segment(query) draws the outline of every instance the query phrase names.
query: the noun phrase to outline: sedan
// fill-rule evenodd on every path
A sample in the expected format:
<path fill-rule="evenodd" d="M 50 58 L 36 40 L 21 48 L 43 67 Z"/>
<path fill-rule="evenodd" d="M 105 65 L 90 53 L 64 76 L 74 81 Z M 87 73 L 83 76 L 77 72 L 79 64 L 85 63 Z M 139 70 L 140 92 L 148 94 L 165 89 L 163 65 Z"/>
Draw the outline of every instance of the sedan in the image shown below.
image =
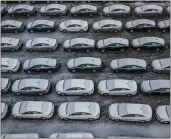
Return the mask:
<path fill-rule="evenodd" d="M 2 37 L 1 40 L 1 50 L 4 51 L 12 51 L 13 52 L 19 50 L 21 48 L 22 44 L 19 39 L 10 37 Z"/>
<path fill-rule="evenodd" d="M 54 104 L 52 102 L 40 101 L 20 101 L 22 102 L 18 102 L 13 106 L 12 111 L 12 115 L 16 118 L 21 119 L 21 118 L 38 119 L 49 119 L 53 116 L 54 110 Z"/>
<path fill-rule="evenodd" d="M 155 115 L 157 120 L 161 123 L 170 123 L 170 105 L 161 105 L 157 107 L 156 110 L 156 111 Z"/>
<path fill-rule="evenodd" d="M 92 80 L 80 79 L 69 79 L 65 80 L 60 80 L 56 85 L 56 92 L 60 95 L 85 95 L 85 96 L 93 94 L 94 90 L 94 84 Z"/>
<path fill-rule="evenodd" d="M 18 21 L 14 20 L 5 20 L 1 22 L 1 32 L 4 33 L 16 33 L 23 32 L 25 28 L 25 27 L 23 23 L 23 22 Z"/>
<path fill-rule="evenodd" d="M 124 95 L 129 96 L 136 95 L 137 93 L 137 83 L 133 80 L 128 80 L 118 79 L 115 79 L 111 80 L 103 80 L 99 82 L 98 87 L 98 92 L 102 95 Z"/>
<path fill-rule="evenodd" d="M 89 52 L 95 48 L 95 41 L 93 39 L 83 38 L 73 38 L 75 39 L 67 40 L 65 41 L 63 45 L 64 49 L 64 51 L 66 51 L 70 52 L 75 50 L 78 51 L 76 50 L 80 50 L 84 51 Z"/>
<path fill-rule="evenodd" d="M 63 103 L 59 106 L 58 111 L 58 115 L 61 119 L 66 120 L 70 119 L 77 120 L 95 120 L 99 118 L 100 116 L 100 107 L 98 103 L 94 102 L 65 102 L 67 103 Z"/>
<path fill-rule="evenodd" d="M 140 86 L 141 92 L 144 94 L 148 94 L 146 95 L 151 94 L 162 94 L 160 95 L 166 94 L 170 94 L 170 80 L 145 80 L 147 81 L 143 81 Z"/>
<path fill-rule="evenodd" d="M 95 72 L 98 70 L 101 70 L 102 68 L 102 62 L 100 58 L 90 57 L 80 57 L 78 58 L 74 58 L 69 60 L 67 64 L 68 69 L 69 71 L 74 73 L 75 72 L 77 71 L 75 70 L 80 71 L 86 71 L 84 70 L 89 71 L 87 70 Z"/>
<path fill-rule="evenodd" d="M 122 22 L 117 20 L 109 19 L 104 20 L 98 21 L 93 24 L 93 30 L 96 32 L 117 32 L 122 30 Z"/>
<path fill-rule="evenodd" d="M 7 78 L 1 78 L 1 93 L 7 93 L 9 90 L 11 86 L 11 81 Z"/>
<path fill-rule="evenodd" d="M 163 9 L 161 6 L 152 4 L 148 4 L 146 5 L 140 6 L 135 8 L 135 14 L 138 16 L 150 16 L 148 15 L 152 16 L 150 15 L 156 15 L 157 16 L 162 15 Z"/>
<path fill-rule="evenodd" d="M 5 103 L 1 102 L 1 119 L 4 119 L 6 117 L 8 110 L 8 105 Z"/>
<path fill-rule="evenodd" d="M 170 58 L 165 58 L 161 59 L 153 60 L 151 66 L 152 64 L 153 71 L 157 73 L 170 73 Z"/>
<path fill-rule="evenodd" d="M 83 138 L 87 138 L 85 139 L 90 138 L 94 138 L 92 134 L 93 133 L 83 132 L 70 132 L 66 133 L 55 133 L 51 134 L 49 138 L 73 138 L 75 139 L 80 138 L 78 139 Z"/>
<path fill-rule="evenodd" d="M 170 31 L 170 20 L 164 20 L 157 23 L 157 25 L 158 29 L 163 32 L 169 31 L 168 32 Z"/>
<path fill-rule="evenodd" d="M 59 30 L 62 32 L 84 32 L 88 31 L 88 22 L 87 21 L 79 20 L 66 20 L 68 21 L 61 22 L 59 26 Z"/>
<path fill-rule="evenodd" d="M 51 4 L 41 7 L 40 12 L 41 14 L 45 16 L 50 15 L 56 15 L 54 16 L 60 15 L 58 16 L 66 15 L 68 10 L 67 11 L 67 7 L 65 5 L 57 4 Z"/>
<path fill-rule="evenodd" d="M 135 72 L 142 72 L 146 71 L 147 65 L 146 61 L 142 59 L 130 58 L 124 58 L 120 59 L 116 59 L 111 61 L 110 66 L 110 67 L 113 72 L 117 72 L 121 71 L 126 72 L 132 72 L 130 71 Z"/>
<path fill-rule="evenodd" d="M 33 58 L 35 59 L 30 59 L 25 61 L 23 65 L 24 72 L 26 72 L 30 74 L 30 73 L 35 72 L 46 72 L 51 73 L 55 71 L 57 71 L 58 67 L 59 66 L 57 61 L 56 59 L 46 58 Z"/>
<path fill-rule="evenodd" d="M 19 139 L 32 138 L 30 139 L 36 138 L 40 138 L 39 134 L 37 133 L 25 133 L 19 134 L 21 133 L 18 133 L 14 134 L 2 134 L 2 136 L 0 137 L 5 138 L 9 138 L 7 139 L 12 138 Z"/>
<path fill-rule="evenodd" d="M 20 61 L 18 59 L 8 58 L 1 58 L 1 72 L 7 72 L 11 73 L 16 72 L 19 70 L 20 66 Z"/>
<path fill-rule="evenodd" d="M 149 105 L 145 104 L 141 104 L 125 103 L 114 103 L 109 106 L 109 116 L 112 120 L 117 121 L 129 121 L 140 122 L 142 123 L 151 121 L 152 117 L 152 109 Z"/>
<path fill-rule="evenodd" d="M 56 28 L 55 21 L 49 20 L 36 20 L 27 24 L 27 31 L 32 33 L 35 32 L 49 32 L 47 33 L 55 31 Z"/>
<path fill-rule="evenodd" d="M 71 15 L 75 16 L 73 17 L 78 17 L 76 16 L 81 15 L 82 16 L 83 14 L 83 16 L 86 15 L 90 16 L 91 17 L 97 15 L 98 15 L 98 11 L 97 7 L 92 5 L 87 4 L 84 4 L 80 5 L 72 7 L 70 11 Z"/>
<path fill-rule="evenodd" d="M 12 91 L 13 93 L 18 95 L 23 94 L 23 95 L 26 94 L 32 94 L 30 95 L 40 94 L 38 95 L 48 94 L 50 90 L 50 82 L 48 80 L 44 79 L 37 79 L 31 78 L 29 79 L 25 79 L 17 80 L 13 83 L 12 87 Z"/>
<path fill-rule="evenodd" d="M 11 7 L 8 11 L 8 14 L 11 16 L 22 15 L 26 16 L 24 15 L 28 16 L 35 15 L 36 11 L 34 7 L 35 6 L 33 6 L 22 4 L 18 5 L 16 5 Z"/>
<path fill-rule="evenodd" d="M 165 43 L 164 39 L 157 37 L 143 37 L 139 38 L 133 39 L 131 45 L 132 43 L 132 47 L 138 51 L 140 51 L 142 49 L 155 49 L 157 51 L 161 50 L 159 49 L 164 49 Z"/>
<path fill-rule="evenodd" d="M 37 38 L 30 40 L 27 41 L 25 45 L 27 51 L 31 51 L 29 52 L 36 51 L 50 51 L 48 52 L 55 51 L 57 49 L 58 45 L 57 41 L 56 39 L 41 37 L 43 38 Z"/>
<path fill-rule="evenodd" d="M 116 5 L 112 5 L 110 6 L 104 7 L 103 12 L 104 15 L 109 17 L 110 16 L 121 16 L 119 15 L 124 16 L 130 15 L 130 7 L 126 5 L 120 4 L 114 4 Z"/>
<path fill-rule="evenodd" d="M 101 52 L 105 52 L 107 50 L 119 50 L 123 52 L 124 51 L 127 49 L 128 49 L 129 45 L 129 40 L 124 38 L 106 38 L 108 39 L 99 40 L 96 45 L 97 45 L 97 49 L 101 51 Z"/>

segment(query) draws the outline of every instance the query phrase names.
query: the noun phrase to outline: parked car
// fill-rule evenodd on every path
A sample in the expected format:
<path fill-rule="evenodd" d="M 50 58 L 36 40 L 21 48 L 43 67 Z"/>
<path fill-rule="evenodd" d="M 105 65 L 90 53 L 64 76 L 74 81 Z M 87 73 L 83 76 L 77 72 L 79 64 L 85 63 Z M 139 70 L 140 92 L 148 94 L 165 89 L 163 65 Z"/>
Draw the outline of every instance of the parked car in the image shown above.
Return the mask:
<path fill-rule="evenodd" d="M 115 4 L 110 6 L 104 7 L 103 12 L 104 15 L 109 17 L 110 16 L 121 16 L 119 15 L 123 16 L 127 16 L 131 14 L 130 13 L 131 8 L 129 6 L 121 4 Z"/>
<path fill-rule="evenodd" d="M 7 93 L 9 90 L 11 86 L 11 80 L 10 82 L 9 78 L 1 78 L 1 93 Z"/>
<path fill-rule="evenodd" d="M 36 119 L 49 119 L 53 116 L 54 110 L 54 104 L 52 102 L 40 101 L 20 101 L 22 102 L 18 102 L 13 106 L 12 110 L 12 114 L 15 118 L 19 119 L 23 118 Z"/>
<path fill-rule="evenodd" d="M 33 138 L 31 139 L 36 138 L 40 138 L 39 134 L 37 133 L 21 133 L 23 134 L 19 133 L 14 133 L 16 134 L 2 134 L 2 136 L 0 137 L 5 138 L 15 138 L 19 139 L 22 138 L 20 139 L 29 138 Z"/>
<path fill-rule="evenodd" d="M 133 39 L 131 45 L 132 43 L 132 47 L 138 51 L 140 51 L 142 49 L 155 49 L 156 51 L 160 51 L 158 50 L 164 49 L 165 45 L 165 43 L 164 39 L 157 37 L 141 37 L 139 38 Z"/>
<path fill-rule="evenodd" d="M 25 27 L 25 25 L 23 24 L 24 23 L 16 20 L 5 20 L 1 22 L 1 32 L 4 33 L 20 33 L 24 31 Z"/>
<path fill-rule="evenodd" d="M 96 32 L 117 32 L 122 30 L 122 22 L 117 20 L 109 19 L 104 20 L 98 21 L 93 24 L 93 30 Z"/>
<path fill-rule="evenodd" d="M 35 51 L 50 51 L 48 52 L 55 51 L 57 49 L 58 45 L 57 40 L 55 39 L 42 37 L 40 38 L 35 38 L 27 41 L 25 45 L 27 51 L 32 51 L 30 52 Z"/>
<path fill-rule="evenodd" d="M 83 4 L 76 6 L 72 7 L 70 11 L 71 15 L 74 15 L 72 16 L 76 17 L 80 15 L 82 16 L 87 15 L 91 17 L 97 15 L 98 15 L 98 11 L 97 7 L 89 4 Z"/>
<path fill-rule="evenodd" d="M 118 71 L 129 72 L 133 71 L 136 72 L 134 71 L 138 72 L 142 72 L 146 71 L 147 65 L 146 61 L 142 59 L 130 58 L 123 58 L 121 59 L 116 59 L 111 61 L 110 66 L 111 70 L 114 72 L 120 72 Z"/>
<path fill-rule="evenodd" d="M 27 24 L 27 31 L 32 33 L 35 32 L 49 32 L 47 33 L 55 31 L 56 28 L 55 21 L 49 20 L 36 20 Z"/>
<path fill-rule="evenodd" d="M 65 5 L 57 4 L 51 4 L 41 7 L 40 12 L 42 15 L 46 16 L 49 15 L 47 16 L 52 15 L 58 16 L 57 15 L 61 16 L 66 15 L 68 10 L 66 6 Z"/>
<path fill-rule="evenodd" d="M 168 15 L 170 15 L 170 7 L 169 5 L 166 9 L 167 16 Z"/>
<path fill-rule="evenodd" d="M 129 32 L 140 31 L 142 31 L 140 30 L 150 32 L 155 29 L 156 29 L 156 25 L 155 21 L 147 19 L 135 19 L 137 20 L 130 21 L 125 24 L 126 31 L 127 29 Z"/>
<path fill-rule="evenodd" d="M 161 72 L 166 73 L 170 73 L 170 58 L 165 58 L 161 59 L 153 60 L 151 66 L 152 64 L 153 71 L 159 73 L 163 73 Z"/>
<path fill-rule="evenodd" d="M 87 21 L 79 20 L 66 20 L 68 21 L 61 22 L 59 26 L 59 30 L 62 32 L 86 32 L 88 29 L 88 22 Z"/>
<path fill-rule="evenodd" d="M 153 4 L 149 4 L 141 6 L 135 8 L 135 14 L 138 16 L 149 16 L 150 15 L 151 16 L 156 15 L 157 16 L 162 15 L 163 9 L 161 6 Z"/>
<path fill-rule="evenodd" d="M 81 71 L 84 70 L 89 71 L 87 70 L 95 72 L 98 70 L 101 70 L 102 68 L 102 62 L 100 58 L 90 57 L 77 57 L 79 58 L 74 58 L 69 60 L 67 64 L 68 70 L 71 72 Z"/>
<path fill-rule="evenodd" d="M 26 72 L 30 74 L 30 73 L 35 72 L 46 72 L 51 73 L 55 71 L 57 71 L 57 70 L 59 66 L 59 65 L 56 59 L 46 58 L 33 58 L 35 59 L 30 59 L 25 61 L 23 65 L 24 72 Z"/>
<path fill-rule="evenodd" d="M 156 108 L 156 112 L 155 115 L 157 120 L 162 123 L 170 123 L 170 105 L 161 105 Z"/>
<path fill-rule="evenodd" d="M 82 79 L 69 79 L 65 80 L 60 80 L 56 85 L 56 92 L 60 95 L 85 95 L 85 96 L 93 94 L 94 90 L 94 84 L 92 80 Z"/>
<path fill-rule="evenodd" d="M 98 87 L 98 92 L 102 95 L 124 95 L 129 96 L 136 95 L 137 93 L 137 83 L 133 80 L 116 79 L 115 79 L 111 80 L 103 80 L 99 82 Z"/>
<path fill-rule="evenodd" d="M 1 16 L 3 16 L 6 12 L 6 8 L 3 6 L 1 6 Z"/>
<path fill-rule="evenodd" d="M 152 117 L 152 109 L 149 105 L 145 104 L 141 104 L 127 103 L 114 103 L 109 106 L 109 116 L 112 120 L 117 121 L 127 121 L 142 122 L 142 123 L 151 121 Z"/>
<path fill-rule="evenodd" d="M 46 79 L 41 79 L 30 78 L 26 79 L 17 80 L 13 83 L 12 88 L 12 92 L 15 94 L 19 95 L 24 94 L 22 95 L 26 94 L 30 94 L 33 95 L 37 94 L 39 95 L 48 94 L 50 90 L 50 81 Z"/>
<path fill-rule="evenodd" d="M 92 51 L 95 47 L 95 41 L 93 39 L 85 38 L 73 38 L 75 39 L 66 40 L 63 45 L 64 49 L 64 51 L 68 51 L 69 52 L 73 51 L 80 50 L 88 52 Z"/>
<path fill-rule="evenodd" d="M 164 20 L 159 22 L 158 22 L 157 26 L 159 30 L 163 32 L 170 31 L 170 20 Z"/>
<path fill-rule="evenodd" d="M 8 105 L 6 103 L 2 102 L 1 103 L 1 119 L 4 119 L 6 117 L 8 110 Z"/>
<path fill-rule="evenodd" d="M 36 14 L 36 10 L 35 10 L 34 6 L 32 6 L 24 4 L 19 4 L 21 5 L 16 5 L 11 7 L 8 11 L 8 13 L 10 16 L 14 16 L 21 15 L 19 16 L 23 15 L 26 16 L 24 15 L 28 16 L 35 15 Z"/>
<path fill-rule="evenodd" d="M 117 50 L 124 51 L 128 49 L 129 45 L 129 40 L 124 38 L 106 38 L 108 39 L 99 40 L 96 45 L 98 50 L 102 51 L 100 52 L 105 52 L 107 50 Z"/>
<path fill-rule="evenodd" d="M 59 106 L 58 111 L 58 115 L 61 119 L 66 120 L 70 119 L 77 120 L 95 120 L 99 118 L 100 116 L 100 107 L 98 103 L 94 102 L 65 102 L 67 103 L 63 103 Z"/>
<path fill-rule="evenodd" d="M 143 81 L 140 86 L 141 92 L 144 94 L 170 94 L 170 80 L 145 80 L 147 81 Z"/>
<path fill-rule="evenodd" d="M 19 70 L 20 66 L 20 61 L 18 59 L 8 58 L 1 58 L 1 72 L 7 72 L 11 73 L 16 72 Z"/>
<path fill-rule="evenodd" d="M 80 138 L 94 138 L 92 134 L 93 133 L 83 132 L 69 132 L 67 133 L 55 133 L 51 134 L 49 138 L 75 138 L 73 139 Z"/>
<path fill-rule="evenodd" d="M 1 40 L 1 51 L 12 51 L 13 52 L 19 50 L 21 48 L 22 44 L 20 40 L 16 38 L 8 37 L 2 37 Z"/>

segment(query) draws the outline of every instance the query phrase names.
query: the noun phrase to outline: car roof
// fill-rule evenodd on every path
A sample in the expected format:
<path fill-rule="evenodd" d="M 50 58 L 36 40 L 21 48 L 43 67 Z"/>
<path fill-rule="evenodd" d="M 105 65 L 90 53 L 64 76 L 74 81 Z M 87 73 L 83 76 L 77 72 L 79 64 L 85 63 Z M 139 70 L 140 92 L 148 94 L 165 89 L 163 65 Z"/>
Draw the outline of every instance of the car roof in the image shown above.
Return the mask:
<path fill-rule="evenodd" d="M 32 26 L 35 26 L 39 24 L 42 24 L 50 26 L 54 26 L 55 22 L 56 21 L 48 20 L 36 20 L 32 22 Z"/>
<path fill-rule="evenodd" d="M 143 5 L 139 7 L 143 10 L 141 11 L 144 11 L 150 9 L 157 9 L 157 11 L 160 7 L 161 9 L 161 6 L 153 4 L 149 4 L 147 5 Z"/>
<path fill-rule="evenodd" d="M 54 45 L 56 43 L 56 39 L 48 38 L 42 37 L 38 37 L 40 38 L 36 38 L 32 40 L 32 46 L 33 46 L 39 43 L 42 43 L 50 45 Z"/>
<path fill-rule="evenodd" d="M 130 7 L 126 5 L 120 4 L 113 4 L 115 5 L 108 6 L 109 10 L 111 11 L 115 9 L 119 9 L 130 10 Z"/>
<path fill-rule="evenodd" d="M 31 59 L 29 63 L 29 67 L 32 67 L 36 65 L 41 65 L 54 66 L 56 65 L 56 59 L 46 58 L 33 58 L 35 59 Z"/>
<path fill-rule="evenodd" d="M 171 66 L 170 65 L 170 58 L 162 58 L 164 59 L 159 59 L 160 64 L 163 68 Z"/>
<path fill-rule="evenodd" d="M 45 9 L 48 10 L 54 8 L 60 9 L 64 9 L 66 6 L 59 4 L 49 4 L 45 6 Z"/>
<path fill-rule="evenodd" d="M 87 22 L 86 21 L 80 20 L 67 20 L 65 23 L 66 27 L 67 26 L 74 24 L 77 24 L 81 26 L 85 26 L 83 25 Z"/>
<path fill-rule="evenodd" d="M 23 4 L 19 4 L 21 5 L 17 5 L 13 7 L 13 11 L 17 10 L 18 9 L 22 9 L 33 10 L 34 7 L 29 5 Z"/>
<path fill-rule="evenodd" d="M 98 23 L 100 26 L 101 27 L 105 25 L 112 24 L 120 26 L 122 25 L 121 21 L 110 19 L 105 19 L 107 20 L 102 20 L 98 21 Z"/>
<path fill-rule="evenodd" d="M 162 88 L 170 88 L 170 80 L 149 80 L 150 86 L 152 90 L 156 90 Z"/>
<path fill-rule="evenodd" d="M 128 39 L 122 38 L 106 38 L 108 39 L 104 39 L 103 42 L 105 45 L 106 46 L 111 44 L 116 43 L 127 45 L 129 44 L 129 43 Z"/>
<path fill-rule="evenodd" d="M 73 45 L 82 43 L 83 44 L 94 45 L 94 40 L 93 39 L 83 38 L 73 38 L 75 39 L 71 39 L 70 42 L 71 46 L 73 46 Z"/>
<path fill-rule="evenodd" d="M 142 38 L 138 38 L 138 40 L 141 45 L 144 44 L 148 43 L 149 42 L 154 42 L 162 44 L 164 44 L 164 40 L 162 38 L 156 37 L 140 37 Z"/>
<path fill-rule="evenodd" d="M 4 20 L 3 22 L 2 20 L 1 26 L 10 25 L 14 26 L 19 27 L 22 25 L 22 22 L 15 20 Z"/>
<path fill-rule="evenodd" d="M 18 44 L 19 43 L 19 39 L 14 38 L 10 37 L 2 37 L 1 39 L 1 43 L 13 44 L 12 45 L 14 46 Z"/>
<path fill-rule="evenodd" d="M 155 26 L 155 22 L 153 20 L 145 19 L 138 19 L 131 21 L 134 27 L 135 26 L 136 26 L 140 24 L 148 24 L 154 26 Z"/>
<path fill-rule="evenodd" d="M 87 4 L 82 4 L 77 6 L 76 7 L 77 12 L 78 11 L 82 9 L 86 9 L 95 10 L 97 9 L 96 6 L 91 5 Z"/>

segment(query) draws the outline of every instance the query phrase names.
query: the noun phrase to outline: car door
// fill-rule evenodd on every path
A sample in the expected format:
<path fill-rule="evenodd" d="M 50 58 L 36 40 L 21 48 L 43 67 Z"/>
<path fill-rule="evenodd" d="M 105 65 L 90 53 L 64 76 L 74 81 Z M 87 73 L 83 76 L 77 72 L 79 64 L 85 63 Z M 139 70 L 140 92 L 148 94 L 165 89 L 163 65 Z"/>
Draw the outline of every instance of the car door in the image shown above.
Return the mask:
<path fill-rule="evenodd" d="M 87 66 L 86 64 L 82 64 L 76 67 L 75 68 L 75 69 L 80 70 L 84 70 L 88 67 Z"/>
<path fill-rule="evenodd" d="M 40 71 L 41 67 L 40 69 L 41 65 L 36 65 L 32 67 L 31 66 L 30 70 L 33 71 L 37 72 Z"/>
<path fill-rule="evenodd" d="M 14 11 L 15 15 L 20 15 L 22 10 L 23 9 L 17 9 Z"/>
<path fill-rule="evenodd" d="M 120 88 L 115 88 L 111 90 L 109 92 L 110 95 L 120 95 Z"/>
<path fill-rule="evenodd" d="M 57 13 L 57 9 L 56 8 L 52 8 L 48 10 L 48 14 L 51 15 L 55 15 Z"/>
<path fill-rule="evenodd" d="M 126 66 L 120 68 L 120 70 L 127 71 L 128 71 L 132 70 L 130 65 L 126 65 Z"/>
<path fill-rule="evenodd" d="M 33 27 L 36 31 L 41 31 L 42 29 L 42 24 L 39 24 Z"/>
<path fill-rule="evenodd" d="M 69 119 L 81 119 L 82 118 L 81 115 L 83 113 L 79 112 L 76 112 L 74 113 L 70 115 L 69 114 Z"/>

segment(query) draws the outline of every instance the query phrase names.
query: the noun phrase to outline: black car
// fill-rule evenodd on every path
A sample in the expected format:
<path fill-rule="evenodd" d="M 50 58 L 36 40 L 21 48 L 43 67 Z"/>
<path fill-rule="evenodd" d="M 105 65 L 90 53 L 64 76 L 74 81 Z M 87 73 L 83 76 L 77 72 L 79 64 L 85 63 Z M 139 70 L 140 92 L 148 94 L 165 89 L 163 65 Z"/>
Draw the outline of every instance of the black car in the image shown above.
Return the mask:
<path fill-rule="evenodd" d="M 164 32 L 168 31 L 169 33 L 170 29 L 170 20 L 168 19 L 169 20 L 164 20 L 157 23 L 158 30 Z"/>
<path fill-rule="evenodd" d="M 35 15 L 36 12 L 34 6 L 27 5 L 23 4 L 19 5 L 17 5 L 12 7 L 8 10 L 8 14 L 11 16 L 17 16 L 15 15 L 26 16 L 24 15 L 28 16 Z"/>
<path fill-rule="evenodd" d="M 55 31 L 56 28 L 55 21 L 47 20 L 36 20 L 27 24 L 27 31 L 32 33 L 35 32 L 51 32 Z"/>
<path fill-rule="evenodd" d="M 147 19 L 138 19 L 136 20 L 130 21 L 125 24 L 126 31 L 127 30 L 131 32 L 138 31 L 145 31 L 150 32 L 155 29 L 156 29 L 156 25 L 155 21 Z"/>
<path fill-rule="evenodd" d="M 18 21 L 14 20 L 4 20 L 3 22 L 2 20 L 1 27 L 1 32 L 4 33 L 16 33 L 23 32 L 25 29 L 25 24 L 24 26 L 23 22 Z"/>

